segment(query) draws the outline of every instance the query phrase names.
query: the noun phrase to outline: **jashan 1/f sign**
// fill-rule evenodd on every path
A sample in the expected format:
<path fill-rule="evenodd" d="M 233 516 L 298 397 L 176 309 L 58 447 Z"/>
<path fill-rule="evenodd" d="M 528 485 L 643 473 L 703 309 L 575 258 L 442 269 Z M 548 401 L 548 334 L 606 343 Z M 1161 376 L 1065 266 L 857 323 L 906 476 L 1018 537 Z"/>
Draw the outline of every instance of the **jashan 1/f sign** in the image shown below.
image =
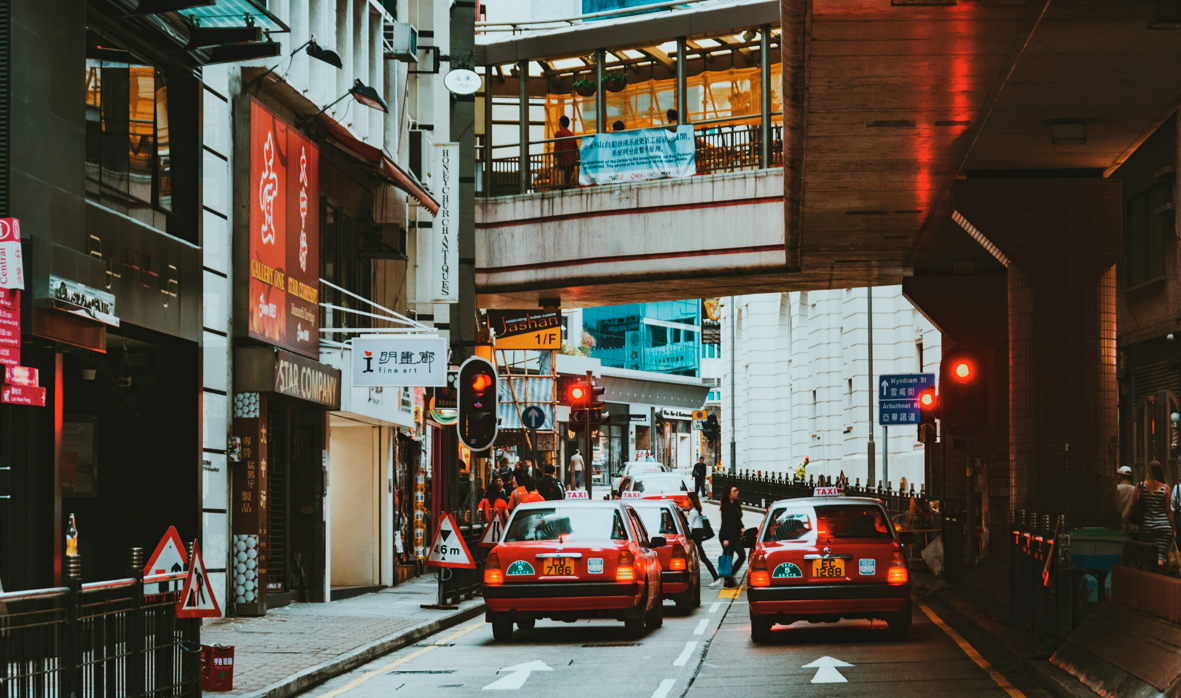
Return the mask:
<path fill-rule="evenodd" d="M 315 145 L 295 129 L 255 101 L 251 99 L 248 336 L 314 358 L 318 358 L 319 336 L 319 212 L 318 151 Z"/>

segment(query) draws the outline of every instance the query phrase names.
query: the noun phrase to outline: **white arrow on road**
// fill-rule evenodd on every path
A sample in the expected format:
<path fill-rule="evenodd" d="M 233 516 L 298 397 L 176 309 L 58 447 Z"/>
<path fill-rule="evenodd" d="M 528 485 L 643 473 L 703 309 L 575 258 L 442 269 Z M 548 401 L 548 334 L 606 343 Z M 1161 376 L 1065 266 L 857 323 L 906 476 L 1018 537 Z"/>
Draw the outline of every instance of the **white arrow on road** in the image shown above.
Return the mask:
<path fill-rule="evenodd" d="M 828 656 L 824 656 L 807 665 L 803 665 L 802 668 L 816 668 L 817 672 L 811 682 L 812 684 L 825 683 L 846 683 L 847 679 L 837 670 L 837 667 L 852 667 L 853 665 Z"/>
<path fill-rule="evenodd" d="M 524 663 L 501 669 L 497 673 L 509 672 L 508 675 L 484 687 L 484 690 L 514 690 L 522 687 L 533 671 L 552 671 L 552 669 L 542 661 L 537 660 L 532 662 Z"/>

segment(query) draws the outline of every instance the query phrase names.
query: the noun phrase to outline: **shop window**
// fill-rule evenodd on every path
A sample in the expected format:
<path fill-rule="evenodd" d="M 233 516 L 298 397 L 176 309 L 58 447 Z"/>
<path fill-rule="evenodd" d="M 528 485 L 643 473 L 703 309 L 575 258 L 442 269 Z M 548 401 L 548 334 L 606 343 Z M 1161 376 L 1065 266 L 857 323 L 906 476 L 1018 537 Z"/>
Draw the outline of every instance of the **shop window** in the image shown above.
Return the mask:
<path fill-rule="evenodd" d="M 1165 241 L 1171 227 L 1173 195 L 1171 184 L 1161 182 L 1129 199 L 1126 204 L 1125 249 L 1124 265 L 1126 273 L 1126 283 L 1129 287 L 1161 279 L 1165 276 Z"/>
<path fill-rule="evenodd" d="M 161 230 L 167 229 L 166 218 L 172 207 L 168 93 L 167 76 L 163 70 L 96 30 L 88 30 L 85 88 L 86 122 L 86 192 L 89 199 Z"/>
<path fill-rule="evenodd" d="M 321 212 L 321 277 L 364 298 L 371 298 L 372 288 L 371 264 L 369 258 L 361 254 L 362 236 L 360 232 L 361 221 L 327 200 L 322 199 Z M 329 308 L 321 308 L 321 327 L 363 329 L 372 327 L 372 319 L 355 313 Z M 371 307 L 338 291 L 325 287 L 321 297 L 325 303 L 348 309 L 355 309 L 368 313 L 374 312 Z M 329 335 L 330 340 L 340 338 Z"/>

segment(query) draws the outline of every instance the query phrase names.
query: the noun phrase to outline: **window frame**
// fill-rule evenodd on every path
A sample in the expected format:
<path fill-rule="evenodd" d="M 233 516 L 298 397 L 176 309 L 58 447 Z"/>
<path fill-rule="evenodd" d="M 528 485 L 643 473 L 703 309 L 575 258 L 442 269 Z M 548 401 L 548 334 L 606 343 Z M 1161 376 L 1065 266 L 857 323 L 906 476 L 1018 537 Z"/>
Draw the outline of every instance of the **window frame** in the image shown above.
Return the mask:
<path fill-rule="evenodd" d="M 1124 209 L 1125 240 L 1124 251 L 1124 270 L 1126 290 L 1132 290 L 1162 281 L 1167 277 L 1168 269 L 1165 259 L 1166 248 L 1173 222 L 1175 199 L 1172 182 L 1158 181 L 1125 199 Z M 1159 201 L 1154 202 L 1154 195 L 1160 195 Z M 1143 226 L 1134 225 L 1138 219 Z"/>

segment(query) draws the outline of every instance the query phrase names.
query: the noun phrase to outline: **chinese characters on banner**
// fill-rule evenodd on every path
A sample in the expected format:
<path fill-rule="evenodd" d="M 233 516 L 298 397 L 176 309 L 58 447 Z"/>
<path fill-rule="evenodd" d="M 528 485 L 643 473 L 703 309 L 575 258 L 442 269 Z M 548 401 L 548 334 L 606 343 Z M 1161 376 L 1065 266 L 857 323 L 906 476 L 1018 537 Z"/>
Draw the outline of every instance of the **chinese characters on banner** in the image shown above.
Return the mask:
<path fill-rule="evenodd" d="M 319 335 L 319 215 L 318 150 L 312 142 L 257 102 L 251 101 L 251 126 L 249 272 L 249 336 L 318 359 Z"/>
<path fill-rule="evenodd" d="M 3 369 L 3 384 L 0 388 L 0 402 L 8 404 L 45 407 L 46 403 L 46 389 L 38 386 L 38 373 L 36 369 L 20 368 L 21 314 L 21 290 L 24 286 L 19 220 L 14 218 L 2 218 L 0 222 L 0 365 Z"/>
<path fill-rule="evenodd" d="M 682 125 L 675 128 L 654 128 L 588 135 L 581 139 L 579 183 L 585 185 L 617 183 L 659 178 L 678 178 L 689 177 L 696 174 L 694 129 L 693 125 Z"/>

